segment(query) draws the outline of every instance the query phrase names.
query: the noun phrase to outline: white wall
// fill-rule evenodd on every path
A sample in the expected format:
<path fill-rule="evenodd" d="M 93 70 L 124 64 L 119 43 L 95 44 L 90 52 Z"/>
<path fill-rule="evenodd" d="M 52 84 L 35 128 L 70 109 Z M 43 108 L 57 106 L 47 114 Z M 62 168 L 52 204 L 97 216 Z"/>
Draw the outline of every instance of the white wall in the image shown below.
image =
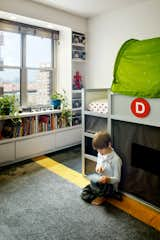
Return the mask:
<path fill-rule="evenodd" d="M 71 62 L 72 64 L 71 58 L 72 60 L 71 47 L 71 43 L 72 39 L 71 35 L 71 31 L 68 27 L 67 29 L 61 30 L 60 39 L 60 40 L 57 47 L 57 54 L 58 52 L 57 61 L 57 69 L 56 74 L 57 72 L 57 78 L 56 87 L 57 91 L 62 93 L 63 95 L 63 90 L 65 90 L 68 101 L 69 106 L 71 107 L 72 91 L 72 66 Z"/>
<path fill-rule="evenodd" d="M 150 0 L 145 2 L 136 4 L 126 8 L 120 9 L 109 14 L 108 15 L 104 13 L 101 15 L 90 19 L 88 26 L 88 76 L 86 86 L 88 88 L 103 88 L 110 87 L 112 82 L 113 76 L 113 70 L 115 58 L 120 47 L 123 42 L 131 38 L 142 39 L 156 37 L 160 36 L 160 0 Z"/>
<path fill-rule="evenodd" d="M 13 13 L 24 16 L 41 20 L 45 21 L 64 26 L 69 27 L 71 27 L 73 31 L 87 32 L 87 19 L 83 18 L 69 14 L 63 11 L 59 10 L 33 2 L 30 0 L 0 0 L 0 10 Z"/>

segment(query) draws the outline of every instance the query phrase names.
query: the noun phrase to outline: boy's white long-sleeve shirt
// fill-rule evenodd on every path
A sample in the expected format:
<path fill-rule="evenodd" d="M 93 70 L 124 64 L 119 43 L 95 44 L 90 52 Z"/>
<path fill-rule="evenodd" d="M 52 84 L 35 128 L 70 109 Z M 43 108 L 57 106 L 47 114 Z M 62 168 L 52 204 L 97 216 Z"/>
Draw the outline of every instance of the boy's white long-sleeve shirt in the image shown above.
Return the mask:
<path fill-rule="evenodd" d="M 121 175 L 121 171 L 122 161 L 119 156 L 118 156 L 114 150 L 112 150 L 112 152 L 108 154 L 104 155 L 102 155 L 99 153 L 98 152 L 97 163 L 96 168 L 101 166 L 104 170 L 102 174 L 102 175 L 107 176 L 110 178 L 110 183 L 114 185 L 115 190 L 118 190 L 118 184 L 120 181 Z"/>

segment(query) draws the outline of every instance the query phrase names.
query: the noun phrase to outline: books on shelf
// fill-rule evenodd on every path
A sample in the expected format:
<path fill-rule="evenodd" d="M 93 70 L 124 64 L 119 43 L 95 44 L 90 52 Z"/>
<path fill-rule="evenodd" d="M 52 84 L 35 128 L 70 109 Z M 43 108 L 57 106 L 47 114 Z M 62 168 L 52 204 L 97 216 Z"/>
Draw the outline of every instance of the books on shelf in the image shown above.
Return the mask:
<path fill-rule="evenodd" d="M 36 133 L 36 125 L 35 116 L 30 116 L 32 117 L 28 117 L 22 118 L 20 124 L 15 125 L 14 128 L 14 133 L 13 137 L 20 137 L 30 135 Z"/>
<path fill-rule="evenodd" d="M 38 132 L 43 132 L 52 130 L 51 129 L 51 123 L 50 116 L 48 115 L 40 115 L 38 119 Z"/>
<path fill-rule="evenodd" d="M 61 112 L 57 113 L 48 113 L 41 115 L 27 116 L 23 116 L 16 119 L 8 119 L 8 118 L 0 120 L 0 140 L 14 138 L 26 136 L 34 134 L 43 132 L 52 131 L 55 129 L 61 128 L 70 127 L 72 123 L 71 118 L 68 122 L 64 117 L 63 118 Z"/>
<path fill-rule="evenodd" d="M 1 121 L 1 125 L 0 132 L 1 140 L 4 139 L 10 138 L 14 138 L 24 136 L 30 135 L 36 133 L 36 123 L 35 116 L 31 116 L 29 117 L 25 117 L 18 119 L 9 119 Z"/>

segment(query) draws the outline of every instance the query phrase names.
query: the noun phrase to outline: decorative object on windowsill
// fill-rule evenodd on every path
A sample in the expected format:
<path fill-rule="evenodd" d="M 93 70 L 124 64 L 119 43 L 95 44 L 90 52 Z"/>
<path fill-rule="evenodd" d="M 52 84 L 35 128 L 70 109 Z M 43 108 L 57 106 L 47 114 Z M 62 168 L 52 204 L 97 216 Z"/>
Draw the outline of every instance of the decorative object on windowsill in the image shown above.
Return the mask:
<path fill-rule="evenodd" d="M 32 112 L 32 108 L 31 107 L 27 107 L 23 106 L 21 110 L 21 112 Z"/>
<path fill-rule="evenodd" d="M 73 89 L 76 90 L 81 89 L 83 87 L 82 82 L 82 77 L 79 72 L 80 71 L 76 71 L 76 73 L 73 77 Z"/>

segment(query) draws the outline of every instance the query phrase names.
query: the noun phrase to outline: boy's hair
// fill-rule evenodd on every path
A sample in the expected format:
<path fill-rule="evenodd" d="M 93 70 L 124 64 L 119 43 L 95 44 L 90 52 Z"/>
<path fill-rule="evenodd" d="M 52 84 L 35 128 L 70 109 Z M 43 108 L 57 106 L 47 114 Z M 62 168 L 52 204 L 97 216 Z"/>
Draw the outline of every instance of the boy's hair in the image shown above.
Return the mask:
<path fill-rule="evenodd" d="M 92 143 L 93 149 L 101 149 L 109 147 L 109 145 L 111 142 L 111 137 L 109 133 L 105 131 L 101 131 L 97 132 L 94 136 Z"/>

